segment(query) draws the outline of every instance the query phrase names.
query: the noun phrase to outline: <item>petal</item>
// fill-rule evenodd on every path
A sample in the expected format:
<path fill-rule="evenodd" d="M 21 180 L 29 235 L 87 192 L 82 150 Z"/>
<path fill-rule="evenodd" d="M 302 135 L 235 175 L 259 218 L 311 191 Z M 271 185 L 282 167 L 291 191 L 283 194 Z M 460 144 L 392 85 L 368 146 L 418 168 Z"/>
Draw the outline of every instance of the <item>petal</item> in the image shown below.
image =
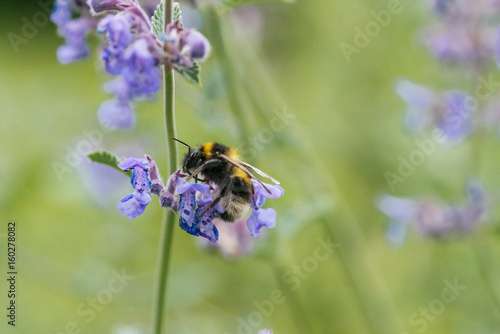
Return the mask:
<path fill-rule="evenodd" d="M 128 158 L 126 159 L 120 163 L 118 165 L 119 168 L 125 171 L 127 171 L 136 167 L 140 167 L 144 170 L 148 170 L 149 169 L 149 165 L 148 161 L 144 159 Z"/>
<path fill-rule="evenodd" d="M 126 216 L 130 219 L 132 219 L 138 216 L 143 213 L 144 209 L 134 196 L 134 194 L 131 194 L 124 197 L 118 202 L 117 207 L 117 208 L 123 212 L 120 213 L 124 216 Z"/>
<path fill-rule="evenodd" d="M 57 49 L 56 53 L 58 60 L 61 64 L 66 64 L 78 61 L 87 58 L 89 54 L 86 44 L 78 45 L 72 45 L 66 44 L 61 46 Z"/>
<path fill-rule="evenodd" d="M 379 210 L 390 218 L 395 220 L 406 221 L 414 219 L 418 211 L 419 207 L 418 202 L 412 199 L 404 198 L 399 198 L 387 195 L 383 195 L 376 201 L 376 205 Z"/>
<path fill-rule="evenodd" d="M 186 182 L 179 185 L 178 185 L 176 190 L 177 194 L 183 194 L 187 192 L 188 191 L 196 191 L 203 192 L 208 190 L 209 186 L 205 184 L 197 183 Z"/>
<path fill-rule="evenodd" d="M 181 50 L 181 54 L 187 54 L 188 57 L 196 60 L 203 61 L 208 57 L 210 50 L 210 44 L 206 38 L 199 32 L 195 30 L 190 30 L 183 36 L 181 41 L 184 45 L 183 50 Z"/>
<path fill-rule="evenodd" d="M 407 222 L 396 220 L 391 220 L 389 226 L 386 236 L 388 242 L 396 246 L 401 246 L 403 243 L 406 235 L 407 227 L 408 226 Z"/>
<path fill-rule="evenodd" d="M 184 193 L 184 194 L 180 196 L 179 205 L 180 219 L 182 219 L 187 226 L 192 227 L 195 223 L 195 216 L 194 212 L 196 204 L 195 201 L 195 196 L 194 192 L 189 191 Z"/>
<path fill-rule="evenodd" d="M 132 173 L 131 182 L 133 188 L 139 192 L 147 192 L 148 188 L 149 190 L 151 186 L 151 182 L 149 179 L 147 170 L 144 169 L 143 166 L 135 166 Z"/>
<path fill-rule="evenodd" d="M 265 227 L 270 228 L 274 228 L 276 224 L 276 213 L 274 209 L 270 208 L 265 209 L 253 210 L 250 216 L 247 221 L 247 226 L 252 236 L 256 237 L 259 232 L 260 228 Z"/>

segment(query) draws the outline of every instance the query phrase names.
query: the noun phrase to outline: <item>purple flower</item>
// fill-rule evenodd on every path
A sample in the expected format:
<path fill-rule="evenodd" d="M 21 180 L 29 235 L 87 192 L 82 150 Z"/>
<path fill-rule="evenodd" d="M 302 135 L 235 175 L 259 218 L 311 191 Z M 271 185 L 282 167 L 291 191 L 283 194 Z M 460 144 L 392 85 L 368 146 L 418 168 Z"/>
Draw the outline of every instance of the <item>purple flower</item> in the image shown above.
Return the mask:
<path fill-rule="evenodd" d="M 53 11 L 51 14 L 50 18 L 52 22 L 59 26 L 60 26 L 66 23 L 71 20 L 72 16 L 72 13 L 70 7 L 71 0 L 57 0 L 54 4 Z"/>
<path fill-rule="evenodd" d="M 494 59 L 495 45 L 494 41 L 495 25 L 495 16 L 500 8 L 500 3 L 496 0 L 463 1 L 451 0 L 436 0 L 434 4 L 434 10 L 438 13 L 439 19 L 429 28 L 424 33 L 424 42 L 433 54 L 443 61 L 454 63 L 460 63 L 465 66 L 475 67 L 485 64 Z"/>
<path fill-rule="evenodd" d="M 167 51 L 166 58 L 168 62 L 184 67 L 189 68 L 193 66 L 192 60 L 203 61 L 208 57 L 210 50 L 210 45 L 207 39 L 199 32 L 193 29 L 185 29 L 180 25 L 180 21 L 178 20 L 168 25 L 166 33 L 160 37 L 164 41 Z"/>
<path fill-rule="evenodd" d="M 134 189 L 133 193 L 122 198 L 116 207 L 123 212 L 120 213 L 130 219 L 135 218 L 143 213 L 147 205 L 152 201 L 148 191 L 151 185 L 148 175 L 149 164 L 147 160 L 141 159 L 129 158 L 119 164 L 118 167 L 125 171 L 132 170 L 131 183 Z"/>
<path fill-rule="evenodd" d="M 472 181 L 467 184 L 467 198 L 464 202 L 457 204 L 445 204 L 429 199 L 402 199 L 389 196 L 383 196 L 377 202 L 378 209 L 390 218 L 390 223 L 387 237 L 390 242 L 394 244 L 400 244 L 403 242 L 408 224 L 413 224 L 416 230 L 423 235 L 435 237 L 443 237 L 452 234 L 469 232 L 473 230 L 483 218 L 487 211 L 490 203 L 483 187 L 478 182 Z"/>
<path fill-rule="evenodd" d="M 157 66 L 159 62 L 155 56 L 150 50 L 148 42 L 144 37 L 135 41 L 125 52 L 124 57 L 125 65 L 121 73 L 131 90 L 133 96 L 139 97 L 151 95 L 157 92 L 161 85 L 159 73 Z"/>
<path fill-rule="evenodd" d="M 252 237 L 247 227 L 247 219 L 245 218 L 232 223 L 227 223 L 221 220 L 214 219 L 214 224 L 218 226 L 219 238 L 217 245 L 215 247 L 223 256 L 225 258 L 229 260 L 236 260 L 242 256 L 251 253 L 255 245 L 257 239 Z M 207 239 L 200 239 L 200 243 L 203 247 L 210 246 L 214 246 Z"/>
<path fill-rule="evenodd" d="M 98 118 L 101 124 L 105 127 L 109 129 L 130 129 L 134 127 L 135 123 L 135 114 L 134 110 L 132 106 L 129 102 L 120 101 L 119 99 L 113 98 L 102 103 L 98 110 Z"/>
<path fill-rule="evenodd" d="M 98 24 L 97 32 L 107 37 L 107 45 L 102 54 L 102 58 L 105 64 L 106 71 L 113 75 L 119 75 L 124 66 L 123 51 L 133 42 L 133 36 L 131 29 L 134 21 L 130 15 L 108 15 Z"/>
<path fill-rule="evenodd" d="M 397 83 L 396 90 L 397 94 L 407 103 L 407 108 L 405 122 L 407 129 L 412 132 L 419 132 L 425 129 L 433 127 L 439 130 L 446 143 L 451 144 L 457 144 L 470 134 L 473 128 L 471 112 L 466 106 L 466 102 L 469 97 L 462 92 L 454 90 L 443 93 L 435 92 L 425 87 L 418 85 L 406 80 Z"/>
<path fill-rule="evenodd" d="M 276 214 L 275 210 L 271 208 L 261 209 L 265 202 L 266 198 L 277 198 L 284 195 L 284 190 L 280 186 L 265 184 L 266 187 L 270 192 L 265 189 L 260 182 L 251 179 L 255 190 L 255 194 L 251 203 L 252 212 L 247 221 L 247 226 L 250 231 L 252 236 L 256 236 L 260 232 L 260 228 L 264 227 L 269 228 L 274 228 L 276 224 L 275 220 L 276 218 Z"/>
<path fill-rule="evenodd" d="M 264 329 L 262 330 L 260 330 L 258 334 L 273 334 L 273 331 L 272 330 Z"/>
<path fill-rule="evenodd" d="M 89 53 L 85 40 L 89 31 L 94 28 L 95 24 L 94 20 L 83 17 L 78 19 L 72 20 L 67 22 L 59 28 L 59 34 L 66 39 L 66 43 L 57 49 L 57 56 L 59 61 L 63 64 L 65 64 L 81 60 L 88 57 Z"/>

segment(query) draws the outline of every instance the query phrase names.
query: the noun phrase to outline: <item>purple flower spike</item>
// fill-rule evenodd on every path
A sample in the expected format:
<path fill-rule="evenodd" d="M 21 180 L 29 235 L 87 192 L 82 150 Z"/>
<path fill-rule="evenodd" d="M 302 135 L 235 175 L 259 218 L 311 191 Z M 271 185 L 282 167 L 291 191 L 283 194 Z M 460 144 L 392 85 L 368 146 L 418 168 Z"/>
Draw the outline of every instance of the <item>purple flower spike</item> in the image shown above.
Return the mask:
<path fill-rule="evenodd" d="M 98 110 L 98 119 L 101 124 L 105 127 L 109 129 L 124 129 L 124 130 L 133 128 L 136 122 L 135 116 L 135 112 L 132 106 L 129 102 L 124 102 L 114 98 L 103 102 L 100 106 Z"/>
<path fill-rule="evenodd" d="M 117 165 L 119 168 L 126 171 L 133 169 L 132 174 L 131 181 L 134 191 L 132 194 L 128 195 L 121 199 L 117 206 L 120 211 L 121 209 L 121 214 L 131 219 L 135 218 L 143 213 L 147 205 L 151 202 L 151 198 L 148 192 L 151 186 L 151 181 L 149 180 L 148 171 L 149 165 L 148 160 L 132 158 L 127 158 L 126 160 Z"/>

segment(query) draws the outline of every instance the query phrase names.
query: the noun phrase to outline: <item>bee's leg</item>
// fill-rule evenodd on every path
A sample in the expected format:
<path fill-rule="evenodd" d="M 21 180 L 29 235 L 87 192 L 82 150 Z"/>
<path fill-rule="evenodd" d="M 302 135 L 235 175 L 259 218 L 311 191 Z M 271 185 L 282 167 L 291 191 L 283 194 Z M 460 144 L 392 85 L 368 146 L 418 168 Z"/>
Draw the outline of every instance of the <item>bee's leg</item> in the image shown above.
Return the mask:
<path fill-rule="evenodd" d="M 255 207 L 256 209 L 257 207 L 257 205 L 256 204 L 254 194 L 255 196 L 255 189 L 253 184 L 251 181 L 252 196 L 252 200 Z"/>
<path fill-rule="evenodd" d="M 205 169 L 207 165 L 211 163 L 220 162 L 220 160 L 218 159 L 211 159 L 209 160 L 204 162 L 203 165 L 200 166 L 186 179 L 184 183 L 188 182 L 191 178 L 196 177 L 199 173 L 203 171 L 204 167 Z"/>
<path fill-rule="evenodd" d="M 223 197 L 227 195 L 227 193 L 229 190 L 232 183 L 233 178 L 229 178 L 222 187 L 218 197 L 214 199 L 214 200 L 204 211 L 204 212 L 199 215 L 196 219 L 199 219 L 199 217 L 203 216 L 207 211 L 212 209 L 215 208 L 222 198 Z"/>

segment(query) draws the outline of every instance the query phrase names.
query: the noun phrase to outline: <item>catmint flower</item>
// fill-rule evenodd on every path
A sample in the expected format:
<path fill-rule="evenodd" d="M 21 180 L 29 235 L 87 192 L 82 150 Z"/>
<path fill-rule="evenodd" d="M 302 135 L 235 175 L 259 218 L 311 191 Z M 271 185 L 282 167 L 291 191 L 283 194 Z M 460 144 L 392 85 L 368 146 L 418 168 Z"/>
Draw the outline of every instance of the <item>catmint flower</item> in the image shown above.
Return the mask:
<path fill-rule="evenodd" d="M 180 197 L 178 210 L 180 214 L 180 221 L 179 221 L 181 228 L 190 234 L 207 238 L 212 244 L 216 244 L 218 239 L 218 230 L 212 222 L 215 216 L 215 212 L 217 208 L 206 210 L 210 203 L 204 200 L 198 201 L 196 199 L 196 191 L 203 193 L 209 192 L 210 187 L 208 185 L 188 182 L 178 186 L 176 190 Z"/>
<path fill-rule="evenodd" d="M 426 87 L 418 85 L 406 80 L 397 83 L 396 90 L 397 94 L 407 103 L 407 108 L 405 120 L 405 126 L 411 132 L 417 133 L 429 128 L 434 128 L 438 130 L 446 143 L 451 144 L 457 144 L 470 134 L 473 128 L 471 112 L 465 103 L 469 97 L 463 92 L 456 90 L 448 91 L 443 93 L 434 91 Z"/>
<path fill-rule="evenodd" d="M 183 178 L 187 176 L 181 174 L 181 170 L 177 170 L 171 177 L 160 199 L 163 207 L 168 207 L 172 208 L 171 203 L 175 203 L 172 195 L 175 188 L 175 194 L 179 196 L 177 211 L 180 213 L 179 226 L 190 234 L 197 236 L 201 236 L 209 240 L 213 245 L 217 244 L 219 237 L 219 232 L 213 221 L 221 223 L 217 218 L 223 211 L 218 204 L 210 210 L 210 206 L 218 195 L 219 191 L 218 186 L 211 181 L 200 183 L 185 182 Z M 274 228 L 276 224 L 276 212 L 271 208 L 262 208 L 267 198 L 278 198 L 284 194 L 283 189 L 279 186 L 264 184 L 270 193 L 258 181 L 252 180 L 255 190 L 255 194 L 250 205 L 252 211 L 246 222 L 250 235 L 255 237 L 259 234 L 261 227 Z M 233 224 L 225 222 L 221 224 Z M 167 202 L 164 206 L 162 201 Z"/>
<path fill-rule="evenodd" d="M 183 178 L 187 176 L 180 171 L 182 170 L 178 170 L 172 174 L 169 178 L 166 185 L 161 192 L 160 199 L 160 204 L 162 208 L 168 208 L 173 209 L 176 213 L 178 208 L 179 204 L 175 198 L 177 185 L 181 185 L 183 182 Z"/>
<path fill-rule="evenodd" d="M 208 57 L 210 50 L 210 45 L 207 39 L 199 32 L 193 29 L 186 29 L 181 27 L 179 19 L 167 26 L 166 34 L 161 35 L 160 39 L 164 41 L 166 53 L 164 57 L 167 62 L 189 68 L 193 66 L 192 60 L 204 61 Z"/>
<path fill-rule="evenodd" d="M 89 16 L 88 9 L 82 6 L 77 1 L 71 0 L 57 0 L 54 5 L 54 8 L 50 18 L 58 27 L 58 34 L 64 38 L 65 38 L 66 43 L 58 48 L 56 53 L 59 63 L 66 64 L 78 61 L 86 58 L 89 56 L 89 52 L 86 42 L 86 37 L 91 30 L 95 28 L 97 23 L 96 20 Z M 78 11 L 79 17 L 72 19 L 73 15 L 72 8 Z"/>
<path fill-rule="evenodd" d="M 151 198 L 147 191 L 150 189 L 151 183 L 148 176 L 149 164 L 147 160 L 141 159 L 129 158 L 119 164 L 118 167 L 125 171 L 132 170 L 131 182 L 134 189 L 134 192 L 122 198 L 117 205 L 118 209 L 122 211 L 121 214 L 131 219 L 135 218 L 143 213 L 147 205 L 151 202 Z"/>
<path fill-rule="evenodd" d="M 456 204 L 457 203 L 446 204 L 430 199 L 421 199 L 399 198 L 386 195 L 381 197 L 376 203 L 379 210 L 385 214 L 390 218 L 389 230 L 387 236 L 389 241 L 394 244 L 400 244 L 403 242 L 408 224 L 413 224 L 414 227 L 420 234 L 435 237 L 443 237 L 449 235 L 470 232 L 480 223 L 488 210 L 490 203 L 489 199 L 485 192 L 484 188 L 479 183 L 471 181 L 467 185 L 467 198 L 464 202 Z"/>
<path fill-rule="evenodd" d="M 66 40 L 66 44 L 60 46 L 57 50 L 57 56 L 59 61 L 63 64 L 74 62 L 88 57 L 89 53 L 85 40 L 89 31 L 95 27 L 95 21 L 89 18 L 82 17 L 80 18 L 69 21 L 60 27 L 59 32 Z"/>
<path fill-rule="evenodd" d="M 284 195 L 284 190 L 280 186 L 265 184 L 266 188 L 272 193 L 267 192 L 260 183 L 252 179 L 255 191 L 254 200 L 250 203 L 252 211 L 250 216 L 247 221 L 247 226 L 250 231 L 252 236 L 257 236 L 257 235 L 262 227 L 273 228 L 275 227 L 276 211 L 271 208 L 262 209 L 261 207 L 264 205 L 266 198 L 277 198 Z"/>
<path fill-rule="evenodd" d="M 273 334 L 273 331 L 272 330 L 264 329 L 262 330 L 260 330 L 258 334 Z"/>

